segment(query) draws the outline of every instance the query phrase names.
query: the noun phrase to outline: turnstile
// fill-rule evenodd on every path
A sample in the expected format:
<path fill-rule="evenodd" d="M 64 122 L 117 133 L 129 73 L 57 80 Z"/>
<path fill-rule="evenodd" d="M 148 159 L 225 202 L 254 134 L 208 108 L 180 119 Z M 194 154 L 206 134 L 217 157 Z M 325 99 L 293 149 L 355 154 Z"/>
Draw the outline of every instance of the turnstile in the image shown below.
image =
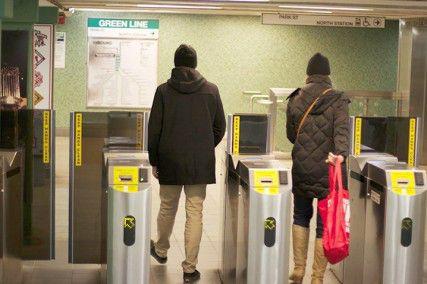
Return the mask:
<path fill-rule="evenodd" d="M 374 161 L 368 163 L 368 192 L 369 196 L 366 207 L 365 254 L 363 283 L 382 283 L 386 284 L 411 283 L 423 283 L 424 246 L 427 187 L 426 171 L 410 167 L 403 163 L 391 163 Z"/>
<path fill-rule="evenodd" d="M 71 114 L 70 141 L 70 201 L 69 232 L 69 263 L 92 263 L 105 265 L 107 261 L 107 212 L 108 202 L 105 187 L 106 179 L 105 158 L 106 148 L 112 149 L 108 143 L 113 142 L 114 148 L 118 150 L 122 149 L 128 150 L 133 148 L 142 152 L 146 147 L 146 129 L 148 121 L 148 112 L 77 112 Z"/>
<path fill-rule="evenodd" d="M 291 169 L 283 161 L 273 160 L 240 160 L 237 168 L 240 178 L 237 230 L 236 277 L 236 283 L 284 283 L 288 281 L 291 216 Z"/>
<path fill-rule="evenodd" d="M 363 275 L 363 266 L 359 264 L 364 262 L 364 238 L 366 222 L 367 184 L 367 169 L 366 165 L 368 161 L 377 160 L 382 161 L 397 162 L 397 158 L 388 154 L 375 152 L 371 153 L 364 153 L 357 157 L 353 156 L 348 157 L 349 175 L 348 183 L 349 187 L 351 215 L 350 219 L 351 224 L 350 229 L 350 252 L 348 257 L 343 261 L 330 267 L 340 282 L 352 284 L 361 283 L 359 278 L 354 277 L 354 275 Z M 358 234 L 361 237 L 353 237 Z"/>
<path fill-rule="evenodd" d="M 225 158 L 222 163 L 225 168 L 225 175 L 222 199 L 223 203 L 223 209 L 220 215 L 223 222 L 221 229 L 220 276 L 224 284 L 237 283 L 288 283 L 290 230 L 291 218 L 291 160 L 276 160 L 270 149 L 270 115 L 254 114 L 234 114 L 228 116 L 227 147 Z"/>
<path fill-rule="evenodd" d="M 117 156 L 108 158 L 108 244 L 107 273 L 107 283 L 112 284 L 138 284 L 149 283 L 150 259 L 150 239 L 151 209 L 151 175 L 150 170 L 151 168 L 147 159 L 144 160 L 135 158 Z"/>
<path fill-rule="evenodd" d="M 108 214 L 109 210 L 108 205 L 109 190 L 108 169 L 108 160 L 125 159 L 131 159 L 148 160 L 148 153 L 131 147 L 130 144 L 125 144 L 133 141 L 126 141 L 126 139 L 122 137 L 122 138 L 105 139 L 105 146 L 103 150 L 102 184 L 102 201 L 100 210 L 101 210 L 102 221 L 101 228 L 101 235 L 100 244 L 102 249 L 100 261 L 101 267 L 101 283 L 105 283 L 107 280 L 107 253 L 108 223 Z M 119 139 L 120 143 L 117 143 Z"/>
<path fill-rule="evenodd" d="M 425 171 L 397 162 L 397 158 L 390 155 L 377 153 L 364 153 L 358 157 L 353 156 L 349 157 L 350 173 L 349 183 L 351 214 L 351 228 L 350 255 L 341 263 L 332 267 L 333 272 L 341 282 L 346 284 L 395 283 L 422 283 L 423 279 L 425 216 L 427 189 Z"/>
<path fill-rule="evenodd" d="M 22 149 L 10 149 L 6 150 L 2 149 L 0 151 L 0 207 L 0 263 L 0 283 L 15 284 L 21 283 L 23 278 L 22 265 L 22 243 L 23 227 L 22 223 L 23 185 L 24 159 L 24 154 Z"/>
<path fill-rule="evenodd" d="M 417 164 L 418 156 L 418 132 L 419 124 L 417 118 L 387 117 L 357 117 L 351 119 L 352 132 L 351 155 L 348 160 L 349 168 L 349 186 L 351 211 L 350 232 L 350 255 L 342 262 L 331 267 L 338 280 L 346 284 L 397 283 L 422 283 L 425 213 L 425 173 L 419 169 L 411 167 Z"/>

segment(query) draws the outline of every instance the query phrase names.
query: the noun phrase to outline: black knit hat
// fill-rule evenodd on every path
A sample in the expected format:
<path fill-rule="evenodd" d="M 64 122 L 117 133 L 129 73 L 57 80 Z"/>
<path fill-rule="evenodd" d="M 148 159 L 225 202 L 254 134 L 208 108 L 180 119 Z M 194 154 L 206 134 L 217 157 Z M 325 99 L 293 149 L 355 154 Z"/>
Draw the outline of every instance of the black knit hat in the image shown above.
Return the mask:
<path fill-rule="evenodd" d="M 309 61 L 306 72 L 308 76 L 313 75 L 330 75 L 331 73 L 330 66 L 328 58 L 324 56 L 320 53 L 316 53 Z"/>
<path fill-rule="evenodd" d="M 182 66 L 186 67 L 195 68 L 197 67 L 197 54 L 194 48 L 189 45 L 183 44 L 181 44 L 177 49 L 175 53 L 174 60 L 175 67 L 179 67 Z"/>

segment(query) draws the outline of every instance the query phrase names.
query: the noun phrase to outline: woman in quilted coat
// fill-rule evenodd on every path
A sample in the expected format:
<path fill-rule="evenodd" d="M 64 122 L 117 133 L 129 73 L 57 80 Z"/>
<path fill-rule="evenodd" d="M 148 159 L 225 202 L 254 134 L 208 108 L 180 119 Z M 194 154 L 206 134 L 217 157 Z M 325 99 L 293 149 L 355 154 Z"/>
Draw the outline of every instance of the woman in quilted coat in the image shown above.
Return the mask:
<path fill-rule="evenodd" d="M 328 163 L 334 164 L 337 160 L 344 161 L 348 155 L 349 145 L 349 121 L 348 106 L 350 101 L 343 93 L 333 90 L 331 81 L 329 60 L 318 52 L 308 62 L 306 85 L 290 95 L 287 110 L 287 137 L 294 144 L 292 152 L 293 164 L 292 170 L 294 203 L 294 220 L 292 229 L 293 243 L 293 248 L 295 267 L 290 279 L 294 283 L 301 283 L 305 274 L 309 235 L 309 224 L 313 214 L 313 200 L 326 198 L 329 194 L 328 173 Z M 323 251 L 322 241 L 323 225 L 320 217 L 317 213 L 317 224 L 312 279 L 311 284 L 322 283 L 327 264 Z"/>

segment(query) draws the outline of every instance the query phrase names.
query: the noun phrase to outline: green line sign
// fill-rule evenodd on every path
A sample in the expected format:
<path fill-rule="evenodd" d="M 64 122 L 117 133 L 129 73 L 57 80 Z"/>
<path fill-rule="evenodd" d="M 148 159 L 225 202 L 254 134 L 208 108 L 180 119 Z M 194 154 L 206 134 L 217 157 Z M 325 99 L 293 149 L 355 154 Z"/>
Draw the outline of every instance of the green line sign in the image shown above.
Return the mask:
<path fill-rule="evenodd" d="M 88 28 L 109 28 L 132 29 L 159 29 L 159 20 L 148 20 L 126 19 L 121 19 L 101 18 L 88 18 Z"/>

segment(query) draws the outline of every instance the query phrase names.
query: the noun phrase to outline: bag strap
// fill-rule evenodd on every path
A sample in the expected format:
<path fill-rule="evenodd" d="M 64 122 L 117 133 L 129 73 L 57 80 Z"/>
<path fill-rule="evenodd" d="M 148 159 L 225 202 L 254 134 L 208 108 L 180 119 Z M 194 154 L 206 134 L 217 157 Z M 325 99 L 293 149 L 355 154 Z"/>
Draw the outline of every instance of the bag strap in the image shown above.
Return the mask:
<path fill-rule="evenodd" d="M 313 102 L 308 108 L 305 112 L 299 124 L 297 131 L 297 138 L 299 135 L 300 131 L 306 120 L 309 114 L 316 104 L 320 98 L 322 96 L 326 94 L 331 91 L 332 91 L 332 88 L 329 88 L 325 90 L 320 96 L 316 98 Z"/>
<path fill-rule="evenodd" d="M 343 185 L 342 170 L 342 164 L 341 162 L 337 162 L 335 166 L 336 181 L 336 185 L 335 185 L 339 191 L 342 191 L 344 187 Z"/>

